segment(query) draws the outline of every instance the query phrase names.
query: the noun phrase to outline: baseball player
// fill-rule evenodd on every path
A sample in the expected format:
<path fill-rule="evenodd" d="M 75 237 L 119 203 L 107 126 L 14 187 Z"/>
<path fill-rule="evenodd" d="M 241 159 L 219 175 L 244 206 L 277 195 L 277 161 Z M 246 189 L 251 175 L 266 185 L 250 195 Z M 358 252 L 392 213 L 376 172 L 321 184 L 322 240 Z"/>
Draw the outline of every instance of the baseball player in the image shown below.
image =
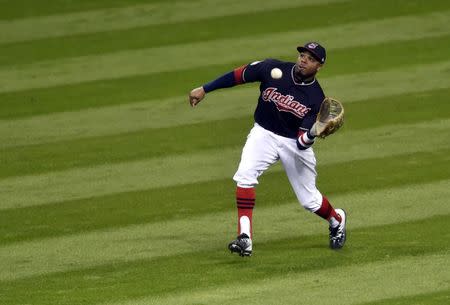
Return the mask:
<path fill-rule="evenodd" d="M 229 250 L 243 256 L 250 256 L 252 252 L 252 212 L 255 205 L 255 187 L 258 183 L 258 177 L 273 164 L 280 159 L 291 185 L 301 205 L 306 209 L 327 220 L 329 224 L 329 246 L 333 249 L 343 248 L 346 238 L 346 212 L 341 209 L 334 209 L 328 200 L 316 187 L 316 161 L 312 146 L 318 133 L 316 118 L 325 96 L 316 76 L 326 61 L 326 49 L 317 42 L 310 42 L 296 48 L 300 55 L 295 63 L 269 59 L 258 61 L 239 67 L 200 87 L 193 89 L 189 95 L 190 106 L 195 107 L 211 91 L 251 82 L 260 82 L 260 93 L 254 116 L 255 123 L 248 136 L 242 151 L 241 159 L 238 169 L 233 178 L 237 184 L 236 199 L 238 214 L 238 237 L 228 245 Z"/>

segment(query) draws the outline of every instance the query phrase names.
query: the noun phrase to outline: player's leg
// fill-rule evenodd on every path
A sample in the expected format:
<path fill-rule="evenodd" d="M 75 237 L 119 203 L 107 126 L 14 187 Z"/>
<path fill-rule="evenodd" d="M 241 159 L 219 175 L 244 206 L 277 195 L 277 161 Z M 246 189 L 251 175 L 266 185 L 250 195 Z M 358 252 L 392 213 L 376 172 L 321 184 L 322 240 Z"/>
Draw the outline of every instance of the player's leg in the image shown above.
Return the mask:
<path fill-rule="evenodd" d="M 294 141 L 286 140 L 286 144 L 280 152 L 280 158 L 289 180 L 296 195 L 299 201 L 304 208 L 314 213 L 320 217 L 328 221 L 330 232 L 330 247 L 334 249 L 341 248 L 345 242 L 345 230 L 346 218 L 345 212 L 341 209 L 334 209 L 328 199 L 320 193 L 316 186 L 316 179 L 317 175 L 316 168 L 316 160 L 312 148 L 304 150 L 298 150 Z"/>
<path fill-rule="evenodd" d="M 242 255 L 250 255 L 252 251 L 252 238 L 253 232 L 252 227 L 253 209 L 255 205 L 256 194 L 255 187 L 258 183 L 258 177 L 272 164 L 278 160 L 277 150 L 271 133 L 258 125 L 255 125 L 250 132 L 245 145 L 242 151 L 241 160 L 238 169 L 233 178 L 237 182 L 236 195 L 236 200 L 238 212 L 238 238 L 230 243 L 229 247 L 231 251 L 240 253 Z"/>

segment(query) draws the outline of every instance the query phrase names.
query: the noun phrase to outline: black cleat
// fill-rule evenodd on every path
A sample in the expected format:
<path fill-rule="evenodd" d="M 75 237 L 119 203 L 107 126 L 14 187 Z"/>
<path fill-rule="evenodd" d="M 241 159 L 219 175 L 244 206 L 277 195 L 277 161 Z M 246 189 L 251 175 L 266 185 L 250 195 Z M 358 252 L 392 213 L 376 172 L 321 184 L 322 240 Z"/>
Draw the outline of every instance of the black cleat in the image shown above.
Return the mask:
<path fill-rule="evenodd" d="M 248 235 L 244 233 L 242 233 L 234 240 L 228 245 L 228 249 L 233 253 L 233 252 L 238 253 L 241 257 L 247 256 L 251 256 L 252 254 L 252 241 Z"/>
<path fill-rule="evenodd" d="M 333 249 L 340 249 L 344 246 L 346 239 L 346 214 L 344 210 L 340 209 L 335 209 L 336 213 L 340 215 L 342 220 L 340 224 L 335 228 L 332 228 L 330 225 L 329 231 L 330 231 L 329 235 L 330 239 L 330 248 Z"/>

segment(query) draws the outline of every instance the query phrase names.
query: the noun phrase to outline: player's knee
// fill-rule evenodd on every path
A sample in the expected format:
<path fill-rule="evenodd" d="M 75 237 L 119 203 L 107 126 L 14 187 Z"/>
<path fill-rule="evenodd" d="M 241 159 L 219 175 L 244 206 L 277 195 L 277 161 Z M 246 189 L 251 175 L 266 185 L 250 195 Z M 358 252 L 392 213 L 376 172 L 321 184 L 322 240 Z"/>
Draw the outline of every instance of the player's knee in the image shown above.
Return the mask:
<path fill-rule="evenodd" d="M 233 176 L 233 180 L 237 183 L 238 186 L 243 187 L 252 187 L 257 185 L 258 183 L 258 179 L 257 181 L 258 176 L 257 172 L 248 171 L 242 171 L 240 170 L 236 172 L 237 173 Z"/>
<path fill-rule="evenodd" d="M 301 205 L 307 210 L 311 212 L 315 212 L 316 211 L 321 207 L 322 198 L 321 194 L 320 196 L 311 196 L 300 198 L 299 199 Z"/>

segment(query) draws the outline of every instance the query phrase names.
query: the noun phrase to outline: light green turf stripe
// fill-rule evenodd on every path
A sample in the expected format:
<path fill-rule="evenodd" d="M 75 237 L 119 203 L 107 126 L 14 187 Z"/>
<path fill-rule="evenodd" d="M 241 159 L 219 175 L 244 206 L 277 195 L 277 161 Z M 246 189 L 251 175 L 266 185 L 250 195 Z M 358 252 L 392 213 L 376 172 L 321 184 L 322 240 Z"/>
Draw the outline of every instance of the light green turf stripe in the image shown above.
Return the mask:
<path fill-rule="evenodd" d="M 121 163 L 102 165 L 86 168 L 76 168 L 68 170 L 37 175 L 13 177 L 0 180 L 0 210 L 11 208 L 39 205 L 130 191 L 135 191 L 224 178 L 231 177 L 236 169 L 240 156 L 241 147 L 237 148 L 221 149 L 197 153 Z M 442 139 L 450 139 L 450 119 L 434 122 L 427 122 L 418 124 L 394 125 L 369 130 L 355 131 L 343 131 L 321 143 L 317 143 L 317 158 L 321 165 L 371 158 L 378 158 L 416 152 L 425 152 L 450 148 L 450 142 Z M 323 145 L 326 149 L 319 149 Z"/>
<path fill-rule="evenodd" d="M 183 304 L 206 304 L 210 305 L 217 304 L 223 305 L 240 303 L 245 304 L 261 304 L 261 299 L 265 305 L 279 305 L 281 299 L 283 304 L 314 305 L 344 305 L 357 304 L 389 298 L 412 296 L 417 294 L 437 292 L 446 290 L 450 288 L 450 272 L 441 266 L 447 265 L 450 258 L 448 253 L 433 255 L 427 255 L 420 257 L 408 257 L 400 259 L 382 261 L 361 265 L 354 265 L 342 268 L 338 266 L 332 269 L 285 275 L 246 283 L 236 282 L 228 285 L 207 289 L 199 289 L 162 298 L 149 297 L 112 303 L 112 305 L 141 305 L 156 304 L 160 305 Z"/>
<path fill-rule="evenodd" d="M 185 96 L 157 101 L 153 100 L 142 102 L 63 113 L 58 113 L 14 120 L 0 120 L 0 148 L 53 142 L 88 137 L 104 136 L 121 133 L 131 132 L 149 128 L 171 127 L 201 122 L 246 116 L 253 113 L 259 92 L 255 85 L 246 85 L 212 93 L 195 109 L 189 108 L 187 100 L 187 92 Z M 397 94 L 419 92 L 450 87 L 450 61 L 426 65 L 414 66 L 408 68 L 396 69 L 373 73 L 364 73 L 324 78 L 321 82 L 326 91 L 327 95 L 333 96 L 345 103 L 360 101 L 372 98 L 386 97 Z M 429 75 L 425 79 L 422 75 Z"/>
<path fill-rule="evenodd" d="M 13 20 L 0 22 L 0 43 L 7 43 L 78 34 L 127 29 L 136 27 L 206 19 L 252 12 L 254 13 L 269 10 L 300 7 L 313 4 L 309 1 L 305 0 L 298 1 L 286 0 L 269 1 L 249 0 L 244 1 L 236 0 L 230 0 L 225 2 L 218 0 L 195 0 L 179 2 L 155 3 L 119 8 L 112 8 L 67 14 Z M 316 0 L 314 5 L 348 1 L 349 0 Z"/>
<path fill-rule="evenodd" d="M 176 71 L 181 68 L 192 68 L 230 62 L 248 61 L 268 57 L 275 57 L 292 55 L 294 60 L 296 55 L 295 47 L 299 40 L 318 40 L 325 44 L 329 50 L 397 41 L 419 39 L 429 37 L 435 37 L 450 34 L 450 11 L 441 12 L 417 16 L 406 16 L 367 22 L 353 23 L 310 30 L 274 34 L 255 37 L 245 37 L 147 49 L 123 51 L 105 55 L 87 56 L 34 63 L 29 65 L 6 67 L 0 70 L 0 92 L 4 92 L 47 87 L 72 83 L 91 81 L 103 79 L 110 79 L 168 71 Z M 188 60 L 179 61 L 180 55 Z M 257 55 L 254 50 L 261 50 Z M 342 39 L 344 34 L 347 39 Z"/>
<path fill-rule="evenodd" d="M 207 244 L 212 249 L 222 249 L 225 241 L 235 234 L 235 210 L 230 208 L 230 211 L 164 222 L 129 226 L 121 228 L 82 233 L 74 235 L 11 244 L 0 248 L 0 280 L 10 280 L 55 272 L 73 270 L 111 263 L 153 258 L 198 251 L 198 244 Z M 335 205 L 346 209 L 350 216 L 348 222 L 350 229 L 389 224 L 423 219 L 438 215 L 446 215 L 450 213 L 450 205 L 442 203 L 442 199 L 450 196 L 450 179 L 438 182 L 400 187 L 367 192 L 356 192 L 332 198 Z M 261 204 L 258 208 L 258 222 L 255 222 L 254 228 L 258 233 L 258 243 L 278 239 L 281 233 L 284 238 L 292 238 L 304 235 L 327 234 L 326 224 L 318 219 L 316 215 L 304 212 L 296 202 L 268 208 Z M 208 234 L 204 233 L 204 228 L 208 228 Z M 364 208 L 360 207 L 363 201 Z"/>

